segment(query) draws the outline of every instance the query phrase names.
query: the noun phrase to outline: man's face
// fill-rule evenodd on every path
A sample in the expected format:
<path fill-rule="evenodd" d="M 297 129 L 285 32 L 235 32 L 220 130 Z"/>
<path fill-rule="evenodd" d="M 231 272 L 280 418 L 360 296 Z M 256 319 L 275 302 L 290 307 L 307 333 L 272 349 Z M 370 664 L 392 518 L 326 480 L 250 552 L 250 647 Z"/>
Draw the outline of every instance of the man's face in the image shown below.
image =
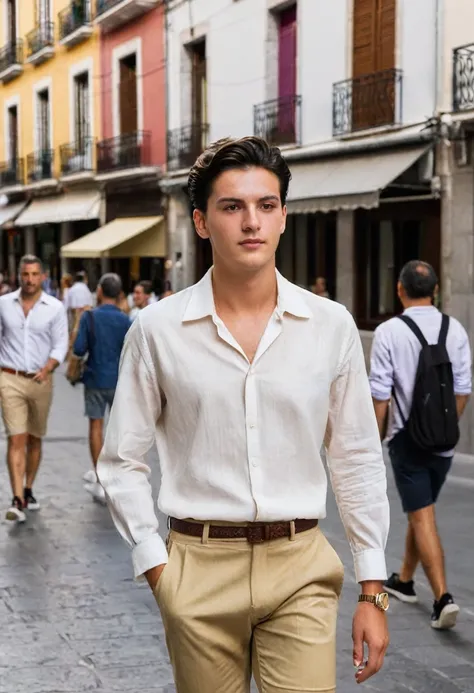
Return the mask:
<path fill-rule="evenodd" d="M 20 284 L 22 292 L 26 295 L 31 296 L 42 290 L 42 283 L 46 276 L 42 273 L 40 265 L 35 263 L 23 265 L 20 275 Z"/>
<path fill-rule="evenodd" d="M 324 278 L 318 278 L 316 281 L 316 292 L 321 294 L 325 292 L 326 290 L 326 282 Z"/>
<path fill-rule="evenodd" d="M 274 260 L 275 253 L 286 223 L 286 207 L 282 207 L 280 199 L 280 184 L 277 176 L 263 168 L 252 167 L 244 170 L 237 169 L 224 172 L 214 181 L 206 213 L 195 210 L 194 219 L 197 232 L 203 238 L 209 238 L 212 244 L 214 264 L 221 264 L 231 271 L 246 272 L 255 272 Z"/>
<path fill-rule="evenodd" d="M 137 308 L 141 308 L 145 306 L 148 298 L 142 286 L 136 286 L 133 293 L 133 300 L 134 304 Z"/>

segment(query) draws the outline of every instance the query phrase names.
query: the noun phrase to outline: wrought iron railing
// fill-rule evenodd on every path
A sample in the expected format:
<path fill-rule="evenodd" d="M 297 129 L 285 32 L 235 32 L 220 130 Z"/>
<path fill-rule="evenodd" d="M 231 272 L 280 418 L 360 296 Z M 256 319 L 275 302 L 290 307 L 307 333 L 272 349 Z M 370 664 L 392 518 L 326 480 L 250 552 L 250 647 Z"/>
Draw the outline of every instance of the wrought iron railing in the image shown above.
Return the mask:
<path fill-rule="evenodd" d="M 453 109 L 455 112 L 474 108 L 474 43 L 456 48 L 453 52 Z"/>
<path fill-rule="evenodd" d="M 207 145 L 207 139 L 209 128 L 208 124 L 199 123 L 168 131 L 167 138 L 167 164 L 169 170 L 176 170 L 190 168 Z"/>
<path fill-rule="evenodd" d="M 0 188 L 9 186 L 24 185 L 24 160 L 19 158 L 11 161 L 0 163 Z"/>
<path fill-rule="evenodd" d="M 265 139 L 271 144 L 275 145 L 296 144 L 300 142 L 301 122 L 301 96 L 297 95 L 290 95 L 267 101 L 254 106 L 254 134 Z"/>
<path fill-rule="evenodd" d="M 23 41 L 20 39 L 13 43 L 9 43 L 0 50 L 0 73 L 2 73 L 12 66 L 23 63 Z"/>
<path fill-rule="evenodd" d="M 103 14 L 122 2 L 124 0 L 96 0 L 96 16 Z"/>
<path fill-rule="evenodd" d="M 54 22 L 44 22 L 36 27 L 26 35 L 27 57 L 30 58 L 43 49 L 47 47 L 54 47 Z"/>
<path fill-rule="evenodd" d="M 150 148 L 151 140 L 151 133 L 148 131 L 137 131 L 101 141 L 97 143 L 97 173 L 111 172 L 123 169 L 147 166 L 151 165 L 151 152 Z"/>
<path fill-rule="evenodd" d="M 335 83 L 333 87 L 333 135 L 341 135 L 361 130 L 400 123 L 402 118 L 402 71 L 397 69 L 390 69 Z"/>
<path fill-rule="evenodd" d="M 32 183 L 45 180 L 52 179 L 54 176 L 53 168 L 54 164 L 54 150 L 50 149 L 42 149 L 27 156 L 26 161 L 27 179 L 28 183 Z"/>
<path fill-rule="evenodd" d="M 92 171 L 94 167 L 93 160 L 93 154 L 94 138 L 86 137 L 75 142 L 64 144 L 60 146 L 60 157 L 61 175 L 63 176 Z"/>
<path fill-rule="evenodd" d="M 58 17 L 59 40 L 63 40 L 82 27 L 89 24 L 91 21 L 91 13 L 90 0 L 73 0 L 68 7 L 59 12 Z"/>

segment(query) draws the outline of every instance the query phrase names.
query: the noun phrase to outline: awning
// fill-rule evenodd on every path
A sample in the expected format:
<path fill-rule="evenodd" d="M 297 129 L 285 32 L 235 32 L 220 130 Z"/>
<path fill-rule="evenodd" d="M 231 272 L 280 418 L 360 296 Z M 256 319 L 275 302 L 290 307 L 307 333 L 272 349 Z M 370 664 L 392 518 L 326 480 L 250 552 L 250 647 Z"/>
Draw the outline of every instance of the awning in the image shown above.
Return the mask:
<path fill-rule="evenodd" d="M 8 204 L 0 208 L 0 228 L 9 223 L 13 222 L 15 219 L 26 206 L 28 203 L 24 201 L 19 203 L 12 204 Z"/>
<path fill-rule="evenodd" d="M 317 161 L 296 163 L 291 166 L 292 177 L 288 198 L 288 212 L 294 214 L 303 213 L 326 212 L 343 209 L 352 210 L 358 208 L 373 208 L 379 205 L 380 192 L 411 166 L 430 148 L 426 145 L 419 147 L 328 159 Z"/>
<path fill-rule="evenodd" d="M 80 238 L 62 247 L 60 251 L 62 258 L 98 258 L 103 257 L 118 258 L 141 257 L 166 257 L 166 244 L 165 227 L 162 216 L 150 217 L 119 218 Z"/>
<path fill-rule="evenodd" d="M 57 196 L 34 199 L 28 208 L 20 215 L 16 221 L 16 225 L 22 227 L 52 223 L 60 223 L 66 221 L 74 221 L 87 220 L 99 218 L 100 198 L 100 193 L 94 190 L 84 190 L 80 191 L 73 191 Z"/>

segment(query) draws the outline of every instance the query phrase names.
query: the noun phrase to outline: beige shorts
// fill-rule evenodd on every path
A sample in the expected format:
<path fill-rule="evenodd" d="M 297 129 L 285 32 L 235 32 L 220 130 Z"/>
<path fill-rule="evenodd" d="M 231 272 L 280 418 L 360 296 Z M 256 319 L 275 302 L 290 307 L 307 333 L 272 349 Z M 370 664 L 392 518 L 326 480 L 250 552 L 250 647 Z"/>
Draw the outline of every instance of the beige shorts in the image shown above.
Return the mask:
<path fill-rule="evenodd" d="M 23 376 L 0 372 L 0 394 L 3 420 L 8 437 L 27 433 L 38 438 L 42 438 L 46 432 L 48 417 L 52 400 L 53 382 L 51 377 L 41 384 Z"/>

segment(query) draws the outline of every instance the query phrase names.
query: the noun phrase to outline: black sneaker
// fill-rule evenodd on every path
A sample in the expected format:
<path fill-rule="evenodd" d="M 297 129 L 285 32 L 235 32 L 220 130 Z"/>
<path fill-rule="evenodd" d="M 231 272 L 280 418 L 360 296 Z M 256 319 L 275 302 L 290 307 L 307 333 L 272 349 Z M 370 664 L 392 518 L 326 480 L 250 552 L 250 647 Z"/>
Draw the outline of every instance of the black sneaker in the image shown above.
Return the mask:
<path fill-rule="evenodd" d="M 407 603 L 417 603 L 418 599 L 414 587 L 414 581 L 404 582 L 400 580 L 399 574 L 393 573 L 384 584 L 384 587 L 386 591 L 401 601 Z"/>
<path fill-rule="evenodd" d="M 10 507 L 7 511 L 5 516 L 8 521 L 22 523 L 26 521 L 26 516 L 24 512 L 24 507 L 21 499 L 15 496 L 12 500 L 12 503 Z"/>
<path fill-rule="evenodd" d="M 456 624 L 457 617 L 460 611 L 459 606 L 455 603 L 451 594 L 445 593 L 439 600 L 434 602 L 433 611 L 431 618 L 431 627 L 435 629 L 444 630 L 453 628 Z"/>
<path fill-rule="evenodd" d="M 24 488 L 24 499 L 23 504 L 25 509 L 27 509 L 31 511 L 35 511 L 40 509 L 40 505 L 32 493 L 32 489 L 28 488 Z"/>

